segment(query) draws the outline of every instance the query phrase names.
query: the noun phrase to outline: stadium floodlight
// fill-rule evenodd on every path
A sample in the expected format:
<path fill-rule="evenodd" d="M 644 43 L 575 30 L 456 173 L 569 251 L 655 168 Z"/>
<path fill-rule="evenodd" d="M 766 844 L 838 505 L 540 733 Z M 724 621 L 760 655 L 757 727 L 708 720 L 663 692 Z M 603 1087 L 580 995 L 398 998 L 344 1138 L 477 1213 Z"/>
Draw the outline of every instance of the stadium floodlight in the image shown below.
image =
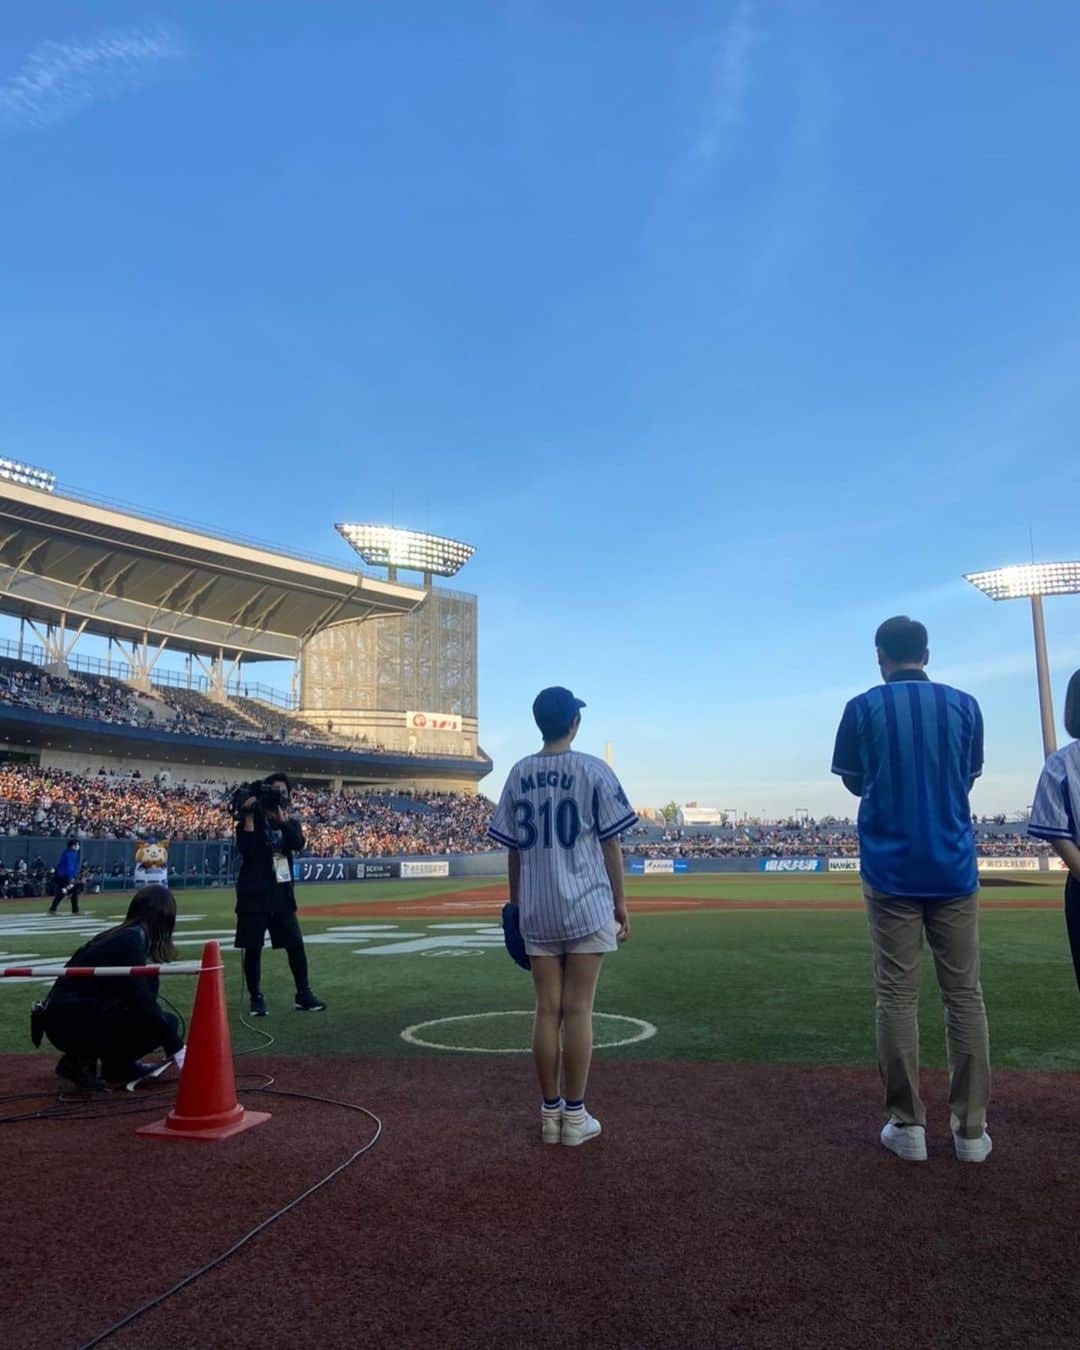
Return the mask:
<path fill-rule="evenodd" d="M 476 551 L 473 547 L 462 542 L 429 533 L 382 525 L 338 523 L 336 528 L 362 558 L 371 565 L 388 567 L 392 574 L 399 568 L 446 577 L 454 576 Z"/>
<path fill-rule="evenodd" d="M 1048 757 L 1056 748 L 1056 732 L 1054 723 L 1042 597 L 1080 593 L 1080 562 L 1054 562 L 1015 565 L 964 575 L 964 579 L 995 601 L 1030 597 L 1032 610 L 1037 679 L 1044 752 Z"/>
<path fill-rule="evenodd" d="M 1080 562 L 1025 564 L 1010 566 L 983 572 L 966 574 L 964 578 L 994 600 L 1080 593 Z"/>
<path fill-rule="evenodd" d="M 27 486 L 34 487 L 50 493 L 55 489 L 56 477 L 55 473 L 0 455 L 0 478 Z"/>

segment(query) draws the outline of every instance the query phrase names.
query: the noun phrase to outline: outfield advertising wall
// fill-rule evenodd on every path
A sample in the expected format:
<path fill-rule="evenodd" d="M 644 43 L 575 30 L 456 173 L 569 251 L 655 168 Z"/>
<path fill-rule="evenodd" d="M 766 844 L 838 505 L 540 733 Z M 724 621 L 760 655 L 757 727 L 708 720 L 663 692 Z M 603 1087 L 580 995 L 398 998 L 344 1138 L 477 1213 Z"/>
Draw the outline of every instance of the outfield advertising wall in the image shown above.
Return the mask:
<path fill-rule="evenodd" d="M 300 884 L 452 878 L 506 878 L 507 854 L 502 850 L 485 853 L 436 857 L 358 858 L 297 858 L 294 863 L 294 878 Z M 642 858 L 631 855 L 626 860 L 626 871 L 635 876 L 752 873 L 771 874 L 858 873 L 858 857 L 742 857 L 667 859 Z M 169 884 L 175 888 L 233 885 L 237 861 L 232 840 L 212 841 L 172 841 L 169 845 Z M 103 886 L 107 890 L 131 890 L 134 885 L 134 841 L 88 839 L 81 841 L 84 864 L 104 868 Z M 0 836 L 0 863 L 10 869 L 20 857 L 30 863 L 39 857 L 50 870 L 66 843 L 61 837 Z M 1065 867 L 1058 857 L 979 857 L 980 873 L 1065 871 Z"/>
<path fill-rule="evenodd" d="M 1029 872 L 1067 870 L 1064 863 L 1058 857 L 1008 856 L 979 856 L 976 861 L 980 873 L 1001 872 Z M 858 872 L 860 868 L 860 859 L 856 857 L 828 858 L 828 871 L 833 872 Z"/>

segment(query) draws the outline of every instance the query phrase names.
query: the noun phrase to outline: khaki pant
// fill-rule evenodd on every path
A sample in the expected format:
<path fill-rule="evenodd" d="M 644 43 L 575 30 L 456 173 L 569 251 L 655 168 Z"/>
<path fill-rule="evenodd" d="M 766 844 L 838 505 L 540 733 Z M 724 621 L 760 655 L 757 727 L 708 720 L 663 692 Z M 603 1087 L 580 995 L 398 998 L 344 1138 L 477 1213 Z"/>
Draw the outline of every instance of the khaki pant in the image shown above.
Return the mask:
<path fill-rule="evenodd" d="M 964 1138 L 980 1138 L 985 1125 L 990 1089 L 989 1044 L 987 1020 L 981 989 L 978 938 L 978 893 L 948 901 L 931 903 L 885 895 L 863 884 L 873 949 L 876 999 L 876 1039 L 878 1066 L 885 1092 L 885 1106 L 894 1122 L 901 1125 L 925 1125 L 925 1109 L 918 1090 L 919 1060 L 918 1002 L 922 934 L 925 927 L 944 1007 L 950 1089 L 949 1096 L 951 1129 Z"/>

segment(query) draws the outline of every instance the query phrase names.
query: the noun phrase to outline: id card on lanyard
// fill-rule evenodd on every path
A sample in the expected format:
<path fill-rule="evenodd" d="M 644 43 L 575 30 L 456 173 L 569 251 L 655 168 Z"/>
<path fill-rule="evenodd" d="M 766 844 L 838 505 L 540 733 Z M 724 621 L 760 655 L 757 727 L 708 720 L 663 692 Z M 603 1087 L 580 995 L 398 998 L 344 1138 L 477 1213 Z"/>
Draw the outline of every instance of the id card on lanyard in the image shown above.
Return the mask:
<path fill-rule="evenodd" d="M 279 883 L 286 883 L 292 880 L 288 859 L 285 855 L 278 853 L 273 853 L 273 866 L 275 881 Z"/>

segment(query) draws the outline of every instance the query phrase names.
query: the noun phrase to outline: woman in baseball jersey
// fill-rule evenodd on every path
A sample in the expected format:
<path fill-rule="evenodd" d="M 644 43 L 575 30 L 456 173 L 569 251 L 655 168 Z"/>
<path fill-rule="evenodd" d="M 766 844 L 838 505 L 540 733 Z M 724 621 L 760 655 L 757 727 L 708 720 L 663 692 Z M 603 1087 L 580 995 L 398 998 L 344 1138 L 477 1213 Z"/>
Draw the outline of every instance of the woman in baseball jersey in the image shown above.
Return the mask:
<path fill-rule="evenodd" d="M 1028 833 L 1049 842 L 1068 869 L 1065 893 L 1065 910 L 1067 934 L 1077 982 L 1080 988 L 1080 669 L 1071 676 L 1066 699 L 1065 724 L 1068 734 L 1074 738 L 1069 745 L 1049 756 L 1039 780 L 1028 826 Z"/>
<path fill-rule="evenodd" d="M 531 965 L 535 994 L 533 1052 L 542 1096 L 541 1141 L 576 1146 L 601 1134 L 600 1124 L 585 1108 L 585 1093 L 592 1053 L 592 1009 L 602 958 L 630 935 L 619 836 L 638 820 L 613 771 L 603 760 L 571 750 L 585 704 L 564 687 L 543 689 L 533 703 L 533 714 L 543 739 L 542 749 L 513 765 L 488 832 L 509 850 L 510 903 L 519 906 L 519 923 Z"/>

